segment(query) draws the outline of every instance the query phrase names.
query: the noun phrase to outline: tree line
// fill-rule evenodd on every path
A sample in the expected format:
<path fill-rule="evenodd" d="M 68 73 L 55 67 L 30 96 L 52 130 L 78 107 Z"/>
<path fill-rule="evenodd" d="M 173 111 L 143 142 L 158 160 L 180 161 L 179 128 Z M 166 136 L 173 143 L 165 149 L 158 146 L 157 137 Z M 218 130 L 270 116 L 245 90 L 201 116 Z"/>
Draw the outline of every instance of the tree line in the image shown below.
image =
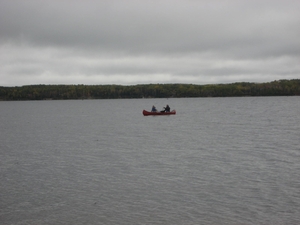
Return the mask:
<path fill-rule="evenodd" d="M 10 87 L 6 87 L 0 86 L 0 100 L 52 100 L 75 99 L 111 99 L 134 98 L 167 98 L 198 97 L 223 97 L 246 96 L 291 96 L 300 95 L 300 79 L 294 79 L 290 80 L 281 80 L 264 83 L 257 83 L 243 82 L 227 84 L 210 84 L 206 85 L 184 84 L 146 84 L 126 86 L 120 85 L 34 85 Z"/>

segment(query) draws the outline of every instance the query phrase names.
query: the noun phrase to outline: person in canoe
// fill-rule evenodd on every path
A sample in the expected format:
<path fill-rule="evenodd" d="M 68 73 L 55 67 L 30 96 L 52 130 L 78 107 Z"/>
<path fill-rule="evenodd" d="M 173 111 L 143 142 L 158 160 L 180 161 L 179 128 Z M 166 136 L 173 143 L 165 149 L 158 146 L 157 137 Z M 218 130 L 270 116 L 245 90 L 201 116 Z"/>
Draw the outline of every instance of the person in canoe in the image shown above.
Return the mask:
<path fill-rule="evenodd" d="M 167 103 L 166 107 L 163 108 L 165 109 L 160 112 L 170 112 L 170 108 L 168 104 Z"/>
<path fill-rule="evenodd" d="M 157 110 L 155 106 L 153 104 L 151 112 L 157 112 Z"/>

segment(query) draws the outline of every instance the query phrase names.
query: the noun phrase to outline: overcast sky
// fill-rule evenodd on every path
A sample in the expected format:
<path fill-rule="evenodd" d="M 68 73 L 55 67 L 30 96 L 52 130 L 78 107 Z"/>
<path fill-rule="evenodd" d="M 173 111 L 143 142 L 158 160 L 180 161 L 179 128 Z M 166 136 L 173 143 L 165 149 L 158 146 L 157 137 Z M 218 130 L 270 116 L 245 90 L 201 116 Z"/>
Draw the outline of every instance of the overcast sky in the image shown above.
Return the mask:
<path fill-rule="evenodd" d="M 129 85 L 155 83 L 192 83 L 197 84 L 247 82 L 266 82 L 282 79 L 300 79 L 300 0 L 294 0 L 101 0 L 0 0 L 0 86 L 19 86 L 33 84 L 116 84 Z"/>

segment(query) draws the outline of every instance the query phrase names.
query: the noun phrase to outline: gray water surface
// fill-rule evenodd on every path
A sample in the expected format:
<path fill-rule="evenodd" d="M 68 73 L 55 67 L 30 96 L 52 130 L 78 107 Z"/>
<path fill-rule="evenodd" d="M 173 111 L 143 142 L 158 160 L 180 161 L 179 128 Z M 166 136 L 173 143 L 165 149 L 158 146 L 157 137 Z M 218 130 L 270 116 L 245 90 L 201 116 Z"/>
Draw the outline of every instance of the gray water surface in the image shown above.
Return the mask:
<path fill-rule="evenodd" d="M 241 98 L 134 99 L 120 100 L 29 101 L 23 102 L 0 102 L 0 224 L 188 224 L 300 224 L 300 97 L 247 97 Z M 177 115 L 143 117 L 142 109 L 150 110 L 153 104 L 159 109 L 168 104 L 177 111 Z"/>

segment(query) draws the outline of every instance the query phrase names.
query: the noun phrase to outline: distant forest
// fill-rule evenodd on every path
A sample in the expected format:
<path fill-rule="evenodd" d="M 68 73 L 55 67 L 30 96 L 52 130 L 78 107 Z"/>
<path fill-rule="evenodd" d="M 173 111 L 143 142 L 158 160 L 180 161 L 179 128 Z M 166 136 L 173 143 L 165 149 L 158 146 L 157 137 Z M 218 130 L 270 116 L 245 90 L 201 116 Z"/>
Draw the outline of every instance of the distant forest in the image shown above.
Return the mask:
<path fill-rule="evenodd" d="M 17 100 L 51 100 L 74 99 L 112 99 L 135 98 L 172 98 L 195 97 L 224 97 L 247 96 L 291 96 L 300 95 L 300 79 L 295 79 L 291 80 L 281 80 L 265 83 L 255 83 L 243 82 L 228 84 L 215 84 L 205 85 L 183 84 L 148 84 L 127 86 L 119 85 L 32 85 L 17 87 L 6 87 L 0 86 L 0 100 L 6 101 Z"/>

